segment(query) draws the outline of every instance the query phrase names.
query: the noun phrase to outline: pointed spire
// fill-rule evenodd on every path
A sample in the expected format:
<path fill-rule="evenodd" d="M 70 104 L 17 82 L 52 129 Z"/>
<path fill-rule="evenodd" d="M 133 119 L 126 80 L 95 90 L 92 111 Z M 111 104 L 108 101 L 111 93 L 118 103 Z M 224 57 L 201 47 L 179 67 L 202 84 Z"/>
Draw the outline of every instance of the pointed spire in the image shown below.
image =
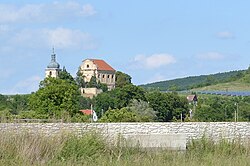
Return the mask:
<path fill-rule="evenodd" d="M 54 45 L 52 49 L 51 62 L 56 62 L 56 56 L 54 47 Z"/>
<path fill-rule="evenodd" d="M 56 62 L 56 56 L 55 52 L 54 47 L 52 48 L 51 61 L 47 67 L 48 68 L 58 68 L 59 70 L 60 66 L 59 63 Z"/>

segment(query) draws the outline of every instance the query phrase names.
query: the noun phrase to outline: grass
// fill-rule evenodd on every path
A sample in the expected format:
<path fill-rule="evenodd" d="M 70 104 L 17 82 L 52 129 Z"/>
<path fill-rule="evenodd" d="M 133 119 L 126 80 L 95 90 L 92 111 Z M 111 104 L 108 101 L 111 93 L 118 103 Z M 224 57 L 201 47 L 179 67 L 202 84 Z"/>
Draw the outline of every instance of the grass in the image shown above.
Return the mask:
<path fill-rule="evenodd" d="M 250 84 L 242 81 L 236 81 L 232 82 L 224 83 L 208 86 L 200 88 L 192 89 L 195 90 L 205 90 L 222 91 L 250 91 Z"/>
<path fill-rule="evenodd" d="M 228 142 L 224 140 L 218 143 L 214 143 L 213 141 L 203 138 L 200 140 L 193 141 L 189 143 L 188 148 L 185 152 L 171 151 L 164 150 L 162 151 L 145 151 L 138 147 L 132 148 L 120 146 L 117 144 L 116 146 L 107 144 L 105 139 L 96 133 L 88 133 L 80 137 L 73 135 L 67 135 L 63 134 L 51 137 L 38 135 L 34 135 L 26 133 L 12 134 L 14 133 L 4 133 L 2 132 L 0 136 L 0 165 L 49 165 L 53 166 L 56 165 L 60 166 L 77 165 L 85 165 L 122 166 L 134 166 L 169 165 L 173 166 L 186 165 L 190 165 L 194 166 L 199 165 L 228 165 L 247 166 L 250 162 L 250 145 L 243 146 L 238 142 Z"/>

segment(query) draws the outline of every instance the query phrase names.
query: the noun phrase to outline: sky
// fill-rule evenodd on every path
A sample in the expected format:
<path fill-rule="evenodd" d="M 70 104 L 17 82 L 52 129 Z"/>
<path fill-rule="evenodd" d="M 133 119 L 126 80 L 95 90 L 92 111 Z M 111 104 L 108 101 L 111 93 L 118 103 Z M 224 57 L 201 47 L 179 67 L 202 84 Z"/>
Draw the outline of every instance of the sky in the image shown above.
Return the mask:
<path fill-rule="evenodd" d="M 42 0 L 0 0 L 0 94 L 24 94 L 34 92 L 38 89 L 39 82 L 45 78 L 45 69 L 51 60 L 52 48 L 54 47 L 58 63 L 74 76 L 84 59 L 103 59 L 118 71 L 129 74 L 132 78 L 132 82 L 137 85 L 177 78 L 237 70 L 248 69 L 250 62 L 250 1 L 242 0 L 170 0 L 128 0 L 124 1 L 114 0 L 62 0 L 58 1 Z"/>

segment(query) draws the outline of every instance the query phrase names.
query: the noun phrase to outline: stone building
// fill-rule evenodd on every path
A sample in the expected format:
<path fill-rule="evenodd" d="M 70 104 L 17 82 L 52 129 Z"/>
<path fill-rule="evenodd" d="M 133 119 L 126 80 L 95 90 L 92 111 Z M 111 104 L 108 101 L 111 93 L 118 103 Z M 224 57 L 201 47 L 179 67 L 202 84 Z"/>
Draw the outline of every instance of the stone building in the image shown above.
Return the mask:
<path fill-rule="evenodd" d="M 57 78 L 59 76 L 59 72 L 61 71 L 59 63 L 56 62 L 56 53 L 55 55 L 54 50 L 53 48 L 53 52 L 51 56 L 51 62 L 50 62 L 45 70 L 45 76 L 48 77 L 52 77 Z"/>
<path fill-rule="evenodd" d="M 80 66 L 80 70 L 84 78 L 85 83 L 86 82 L 89 82 L 93 76 L 95 76 L 97 81 L 100 81 L 100 83 L 106 84 L 108 88 L 108 90 L 111 90 L 115 88 L 115 69 L 114 69 L 108 64 L 103 60 L 95 59 L 85 59 Z"/>

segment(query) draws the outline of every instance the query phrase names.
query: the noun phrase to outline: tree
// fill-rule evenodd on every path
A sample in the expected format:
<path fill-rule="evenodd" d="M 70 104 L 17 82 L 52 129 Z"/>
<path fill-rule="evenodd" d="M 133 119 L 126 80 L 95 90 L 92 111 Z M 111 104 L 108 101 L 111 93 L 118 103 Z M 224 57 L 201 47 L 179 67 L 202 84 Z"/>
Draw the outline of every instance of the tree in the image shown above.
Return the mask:
<path fill-rule="evenodd" d="M 90 80 L 87 84 L 87 88 L 97 88 L 98 87 L 97 80 L 95 76 L 92 76 Z"/>
<path fill-rule="evenodd" d="M 187 101 L 183 98 L 179 97 L 177 93 L 163 93 L 155 91 L 155 92 L 148 93 L 146 96 L 150 106 L 152 108 L 157 112 L 156 116 L 158 121 L 164 121 L 162 122 L 172 121 L 173 119 L 173 117 L 178 118 L 179 116 L 179 119 L 182 112 L 183 116 L 186 116 L 188 112 Z"/>
<path fill-rule="evenodd" d="M 71 83 L 76 84 L 75 80 L 74 79 L 71 75 L 72 74 L 68 73 L 65 67 L 63 67 L 63 70 L 59 72 L 59 75 L 58 75 L 60 79 L 65 80 Z"/>
<path fill-rule="evenodd" d="M 137 122 L 139 121 L 138 116 L 135 112 L 132 111 L 128 108 L 121 108 L 123 109 L 118 109 L 108 110 L 100 120 L 102 122 Z"/>
<path fill-rule="evenodd" d="M 115 108 L 119 108 L 127 107 L 130 101 L 133 99 L 146 101 L 145 92 L 143 88 L 130 84 L 129 84 L 127 85 L 126 85 L 121 88 L 117 88 L 112 91 L 111 90 L 111 95 L 115 100 Z"/>
<path fill-rule="evenodd" d="M 130 109 L 137 114 L 140 119 L 140 121 L 147 122 L 151 122 L 156 120 L 156 113 L 153 109 L 153 108 L 150 107 L 148 102 L 140 100 L 139 101 L 134 99 L 133 99 L 129 105 L 128 108 Z"/>
<path fill-rule="evenodd" d="M 7 97 L 3 95 L 0 94 L 0 110 L 3 110 L 7 108 Z"/>
<path fill-rule="evenodd" d="M 17 115 L 18 114 L 23 111 L 27 111 L 29 109 L 28 106 L 28 99 L 30 95 L 14 95 L 9 97 L 7 102 L 8 108 L 11 114 Z"/>
<path fill-rule="evenodd" d="M 94 108 L 99 117 L 108 110 L 110 109 L 114 109 L 115 107 L 115 102 L 114 97 L 113 97 L 109 94 L 112 92 L 106 92 L 99 94 L 95 97 L 93 99 L 94 104 Z"/>
<path fill-rule="evenodd" d="M 86 86 L 86 82 L 85 84 L 84 78 L 81 72 L 81 68 L 79 67 L 78 71 L 77 71 L 75 80 L 77 85 L 78 85 L 79 88 L 85 88 Z"/>
<path fill-rule="evenodd" d="M 129 75 L 119 71 L 117 71 L 116 74 L 116 81 L 115 85 L 116 87 L 120 87 L 120 88 L 126 85 L 131 84 L 131 79 L 132 79 L 130 75 L 129 77 Z"/>
<path fill-rule="evenodd" d="M 72 84 L 69 82 L 65 80 L 53 78 L 49 77 L 40 83 L 40 89 L 35 93 L 30 96 L 29 101 L 29 105 L 31 109 L 32 110 L 36 112 L 37 116 L 37 118 L 61 118 L 63 115 L 72 116 L 77 112 L 79 111 L 79 101 L 80 93 L 76 84 Z"/>

